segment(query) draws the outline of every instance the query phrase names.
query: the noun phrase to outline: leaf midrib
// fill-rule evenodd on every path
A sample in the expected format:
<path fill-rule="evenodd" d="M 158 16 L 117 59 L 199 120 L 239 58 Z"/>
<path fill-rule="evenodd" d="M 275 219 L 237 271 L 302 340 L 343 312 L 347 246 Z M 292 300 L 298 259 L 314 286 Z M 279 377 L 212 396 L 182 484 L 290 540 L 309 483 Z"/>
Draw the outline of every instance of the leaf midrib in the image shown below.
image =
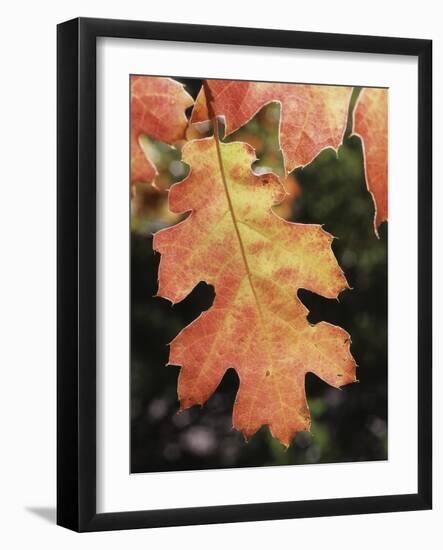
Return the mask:
<path fill-rule="evenodd" d="M 274 367 L 273 359 L 265 329 L 262 309 L 252 280 L 252 275 L 247 258 L 246 252 L 243 243 L 240 230 L 238 226 L 238 221 L 235 215 L 235 211 L 228 186 L 221 152 L 221 148 L 217 132 L 216 122 L 214 119 L 214 137 L 221 176 L 229 209 L 234 227 L 237 237 L 248 280 L 256 305 L 259 315 L 263 337 L 263 341 L 265 341 L 268 353 L 268 359 L 270 364 L 270 368 L 273 369 Z M 273 375 L 271 378 L 275 388 L 276 388 L 280 404 L 282 407 L 284 404 L 279 385 Z M 255 400 L 251 400 L 248 416 L 247 424 L 250 423 L 252 411 L 252 405 Z M 287 424 L 286 418 L 283 423 Z"/>
<path fill-rule="evenodd" d="M 263 316 L 261 306 L 252 280 L 252 276 L 243 242 L 241 237 L 241 233 L 238 225 L 238 221 L 235 214 L 235 211 L 227 182 L 221 151 L 221 148 L 218 136 L 216 136 L 217 129 L 215 127 L 214 134 L 214 138 L 220 171 L 229 210 L 240 248 L 241 253 L 251 290 L 255 300 L 262 324 L 263 326 Z"/>

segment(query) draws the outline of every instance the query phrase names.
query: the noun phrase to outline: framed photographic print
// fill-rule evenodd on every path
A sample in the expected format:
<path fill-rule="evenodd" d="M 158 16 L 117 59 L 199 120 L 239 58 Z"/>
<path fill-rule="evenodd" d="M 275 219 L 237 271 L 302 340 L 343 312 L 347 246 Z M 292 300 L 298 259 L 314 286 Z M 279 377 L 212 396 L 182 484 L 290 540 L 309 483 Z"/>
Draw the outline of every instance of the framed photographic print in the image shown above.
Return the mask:
<path fill-rule="evenodd" d="M 58 524 L 79 531 L 105 530 L 428 509 L 432 506 L 431 261 L 431 163 L 432 43 L 426 40 L 78 18 L 58 26 Z"/>

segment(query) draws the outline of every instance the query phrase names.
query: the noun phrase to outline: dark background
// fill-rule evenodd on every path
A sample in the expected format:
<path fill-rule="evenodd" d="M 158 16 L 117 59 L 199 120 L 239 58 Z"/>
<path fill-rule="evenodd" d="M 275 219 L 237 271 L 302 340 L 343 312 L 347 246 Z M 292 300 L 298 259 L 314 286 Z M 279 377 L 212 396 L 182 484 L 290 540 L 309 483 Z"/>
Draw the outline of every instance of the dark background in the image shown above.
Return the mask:
<path fill-rule="evenodd" d="M 267 427 L 262 427 L 247 444 L 242 435 L 232 428 L 231 415 L 239 380 L 233 368 L 227 372 L 216 392 L 203 407 L 195 406 L 179 414 L 176 387 L 179 367 L 167 366 L 169 349 L 167 345 L 179 332 L 202 312 L 210 307 L 214 297 L 214 289 L 201 282 L 186 299 L 173 307 L 165 299 L 153 298 L 157 290 L 157 272 L 160 256 L 152 251 L 152 232 L 175 221 L 165 215 L 167 196 L 138 193 L 138 207 L 133 209 L 131 233 L 131 473 L 140 472 L 377 460 L 387 459 L 387 223 L 381 225 L 378 240 L 373 229 L 374 205 L 365 183 L 360 139 L 350 135 L 351 116 L 344 141 L 337 154 L 331 149 L 325 150 L 308 166 L 293 173 L 289 179 L 294 192 L 285 205 L 276 209 L 281 215 L 295 222 L 323 224 L 325 230 L 334 235 L 333 249 L 352 289 L 341 293 L 339 301 L 326 299 L 302 289 L 297 294 L 310 311 L 308 319 L 314 323 L 324 320 L 342 327 L 350 333 L 352 340 L 351 350 L 359 367 L 356 374 L 360 382 L 336 390 L 311 374 L 306 377 L 306 389 L 312 420 L 311 433 L 299 433 L 287 451 L 271 436 Z M 278 149 L 278 104 L 272 104 L 262 109 L 253 120 L 228 139 L 243 139 L 254 145 L 260 160 L 254 168 L 264 166 L 281 171 L 281 155 Z M 179 162 L 180 143 L 175 151 L 167 150 L 159 144 L 150 143 L 162 156 L 166 168 L 158 178 L 170 183 L 182 179 L 187 168 Z M 184 83 L 188 92 L 195 97 L 201 85 L 201 80 L 177 79 Z M 350 113 L 358 93 L 356 89 L 351 102 Z"/>

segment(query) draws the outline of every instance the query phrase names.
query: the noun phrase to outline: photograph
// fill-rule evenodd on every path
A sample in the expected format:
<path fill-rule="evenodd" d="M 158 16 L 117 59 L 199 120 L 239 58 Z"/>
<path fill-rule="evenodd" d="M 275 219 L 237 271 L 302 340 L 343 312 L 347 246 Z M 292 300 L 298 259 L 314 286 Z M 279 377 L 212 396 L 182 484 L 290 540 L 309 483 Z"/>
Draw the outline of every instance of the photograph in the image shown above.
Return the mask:
<path fill-rule="evenodd" d="M 278 544 L 324 550 L 378 550 L 393 541 L 403 550 L 439 547 L 443 521 L 443 486 L 436 475 L 443 458 L 441 351 L 443 292 L 438 292 L 443 251 L 437 240 L 443 233 L 443 184 L 441 132 L 443 83 L 443 38 L 437 4 L 427 1 L 399 11 L 398 5 L 377 0 L 364 7 L 342 1 L 261 5 L 244 2 L 105 2 L 105 0 L 6 4 L 2 37 L 5 83 L 1 88 L 3 142 L 2 279 L 3 342 L 1 490 L 2 524 L 0 548 L 20 550 L 42 545 L 47 550 L 146 548 L 164 550 L 269 550 Z"/>
<path fill-rule="evenodd" d="M 130 229 L 130 473 L 139 473 L 377 461 L 389 460 L 388 435 L 388 88 L 309 83 L 267 82 L 130 74 L 128 144 Z"/>

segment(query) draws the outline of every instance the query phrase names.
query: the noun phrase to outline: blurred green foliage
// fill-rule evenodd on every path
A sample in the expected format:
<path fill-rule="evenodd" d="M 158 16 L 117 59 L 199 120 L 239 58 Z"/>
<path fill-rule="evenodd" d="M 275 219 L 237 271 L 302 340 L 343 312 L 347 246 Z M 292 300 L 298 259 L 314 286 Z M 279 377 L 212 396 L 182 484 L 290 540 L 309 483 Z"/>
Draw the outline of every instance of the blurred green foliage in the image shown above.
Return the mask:
<path fill-rule="evenodd" d="M 297 294 L 310 311 L 308 319 L 314 323 L 323 320 L 344 327 L 352 336 L 352 352 L 357 362 L 359 383 L 335 390 L 313 375 L 307 375 L 306 388 L 312 419 L 311 433 L 299 433 L 287 451 L 271 436 L 267 427 L 263 427 L 246 444 L 242 435 L 232 428 L 231 414 L 238 386 L 238 375 L 230 368 L 217 390 L 204 407 L 193 407 L 179 414 L 176 390 L 179 367 L 165 367 L 168 360 L 168 344 L 177 333 L 211 305 L 215 290 L 201 282 L 186 299 L 173 307 L 165 300 L 156 297 L 159 256 L 152 251 L 152 231 L 178 220 L 170 220 L 146 199 L 147 205 L 133 214 L 131 237 L 131 471 L 135 472 L 356 461 L 387 459 L 387 224 L 382 225 L 377 239 L 373 229 L 374 205 L 365 185 L 360 139 L 352 136 L 348 125 L 344 141 L 338 152 L 326 149 L 307 167 L 295 171 L 289 180 L 291 191 L 286 204 L 276 208 L 279 214 L 295 222 L 323 224 L 325 230 L 334 235 L 333 249 L 352 289 L 341 294 L 339 300 L 329 300 L 301 289 Z M 278 146 L 279 105 L 271 104 L 260 111 L 247 125 L 231 136 L 229 140 L 245 140 L 256 148 L 258 159 L 253 168 L 257 171 L 273 170 L 281 174 L 282 158 Z M 170 171 L 165 187 L 182 178 L 185 172 L 179 166 L 179 152 L 163 151 L 159 148 L 165 172 Z M 195 98 L 201 84 L 199 80 L 182 80 Z M 354 93 L 351 109 L 358 93 Z"/>

